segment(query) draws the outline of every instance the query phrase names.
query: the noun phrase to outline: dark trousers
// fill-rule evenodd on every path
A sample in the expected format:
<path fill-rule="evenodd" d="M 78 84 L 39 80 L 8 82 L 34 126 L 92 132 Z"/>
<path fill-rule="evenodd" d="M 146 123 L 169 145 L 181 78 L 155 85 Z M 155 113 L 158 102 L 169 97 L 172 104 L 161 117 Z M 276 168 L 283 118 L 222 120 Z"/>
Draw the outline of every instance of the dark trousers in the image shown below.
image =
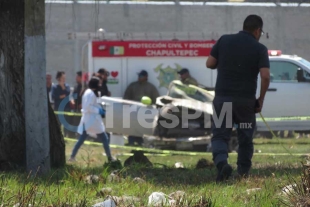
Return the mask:
<path fill-rule="evenodd" d="M 108 135 L 104 132 L 100 134 L 97 134 L 97 138 L 102 141 L 103 145 L 103 147 L 105 151 L 107 157 L 109 158 L 113 157 L 111 156 L 110 145 L 109 147 L 110 140 Z M 81 134 L 79 138 L 72 151 L 71 158 L 74 158 L 76 155 L 78 151 L 83 144 L 86 139 L 87 139 L 88 135 L 84 128 L 83 134 Z"/>
<path fill-rule="evenodd" d="M 212 130 L 213 136 L 211 141 L 213 154 L 213 160 L 216 166 L 219 162 L 227 161 L 228 155 L 228 143 L 231 136 L 232 128 L 235 124 L 237 128 L 238 140 L 239 144 L 237 165 L 239 174 L 247 174 L 251 167 L 252 163 L 251 161 L 252 159 L 254 149 L 253 142 L 253 136 L 255 129 L 256 125 L 255 106 L 255 99 L 227 97 L 221 96 L 216 96 L 213 101 L 213 109 L 212 126 Z M 225 116 L 221 123 L 221 116 Z"/>

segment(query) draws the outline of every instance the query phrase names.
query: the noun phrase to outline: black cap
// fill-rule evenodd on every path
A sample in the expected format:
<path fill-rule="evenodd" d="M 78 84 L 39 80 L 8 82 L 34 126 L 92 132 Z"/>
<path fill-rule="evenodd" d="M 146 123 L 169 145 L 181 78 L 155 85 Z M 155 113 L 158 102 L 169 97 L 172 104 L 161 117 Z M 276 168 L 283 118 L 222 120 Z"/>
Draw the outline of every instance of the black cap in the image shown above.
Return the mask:
<path fill-rule="evenodd" d="M 189 73 L 189 70 L 186 68 L 181 69 L 178 73 L 178 74 L 182 75 L 186 73 Z"/>
<path fill-rule="evenodd" d="M 138 75 L 139 76 L 148 76 L 148 75 L 147 71 L 143 70 L 139 72 Z"/>

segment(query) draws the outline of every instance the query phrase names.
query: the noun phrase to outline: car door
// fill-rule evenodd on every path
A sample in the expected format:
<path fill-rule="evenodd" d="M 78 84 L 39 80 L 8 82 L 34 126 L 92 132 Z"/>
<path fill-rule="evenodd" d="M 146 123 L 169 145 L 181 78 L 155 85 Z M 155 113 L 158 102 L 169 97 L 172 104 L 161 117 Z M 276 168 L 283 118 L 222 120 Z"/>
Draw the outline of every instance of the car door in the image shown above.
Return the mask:
<path fill-rule="evenodd" d="M 152 135 L 153 131 L 153 121 L 158 114 L 158 109 L 153 105 L 148 106 L 143 104 L 139 102 L 131 101 L 118 98 L 104 96 L 100 98 L 99 102 L 103 105 L 106 110 L 106 117 L 107 118 L 103 119 L 107 132 L 110 132 L 118 134 L 128 135 L 141 137 L 144 135 Z"/>
<path fill-rule="evenodd" d="M 263 107 L 262 114 L 270 126 L 273 125 L 272 130 L 296 130 L 298 129 L 303 130 L 310 129 L 310 125 L 309 121 L 305 122 L 301 122 L 301 117 L 310 116 L 309 104 L 310 96 L 310 84 L 306 82 L 299 82 L 297 79 L 297 71 L 303 68 L 296 62 L 290 60 L 276 59 L 272 60 L 271 58 L 270 63 L 270 72 L 271 78 L 269 88 L 266 94 Z M 261 120 L 257 120 L 261 122 L 258 124 L 258 128 L 266 128 L 265 124 Z M 259 97 L 260 89 L 260 80 L 259 78 L 258 83 L 257 97 Z"/>

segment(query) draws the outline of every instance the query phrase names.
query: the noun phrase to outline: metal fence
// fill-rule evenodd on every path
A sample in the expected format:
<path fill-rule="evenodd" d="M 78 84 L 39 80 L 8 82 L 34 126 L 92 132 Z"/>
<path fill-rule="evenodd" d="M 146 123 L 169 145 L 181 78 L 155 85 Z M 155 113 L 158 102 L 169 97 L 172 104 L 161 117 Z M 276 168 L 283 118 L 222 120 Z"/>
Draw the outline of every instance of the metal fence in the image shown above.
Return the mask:
<path fill-rule="evenodd" d="M 288 4 L 295 4 L 295 6 L 310 6 L 310 0 L 257 0 L 46 0 L 46 3 L 75 3 L 73 2 L 80 3 L 86 3 L 90 4 L 101 3 L 109 4 L 110 3 L 130 3 L 128 2 L 137 3 L 154 3 L 159 4 L 163 3 L 164 4 L 169 2 L 170 3 L 176 4 L 181 3 L 191 3 L 212 4 L 227 4 L 225 5 L 240 4 L 257 3 L 269 5 L 271 4 L 275 5 Z"/>

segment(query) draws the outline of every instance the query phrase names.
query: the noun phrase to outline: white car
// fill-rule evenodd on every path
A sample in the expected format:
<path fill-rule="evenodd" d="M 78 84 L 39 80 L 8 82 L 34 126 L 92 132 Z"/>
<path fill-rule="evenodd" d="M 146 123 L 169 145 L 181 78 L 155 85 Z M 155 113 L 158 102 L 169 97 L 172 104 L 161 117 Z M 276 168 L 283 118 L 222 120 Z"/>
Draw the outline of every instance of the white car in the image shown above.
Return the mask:
<path fill-rule="evenodd" d="M 195 86 L 190 86 L 184 85 L 179 81 L 173 81 L 170 85 L 169 91 L 167 96 L 162 96 L 158 97 L 156 103 L 152 105 L 146 105 L 140 102 L 126 100 L 118 98 L 102 96 L 99 100 L 106 110 L 106 117 L 104 120 L 105 125 L 108 132 L 141 137 L 145 135 L 169 138 L 194 137 L 210 135 L 211 123 L 211 117 L 213 113 L 212 105 L 213 95 L 208 93 L 207 91 Z M 192 94 L 184 92 L 185 88 L 194 92 Z"/>
<path fill-rule="evenodd" d="M 182 150 L 193 150 L 206 151 L 211 142 L 211 117 L 213 113 L 212 102 L 214 94 L 200 87 L 189 85 L 184 85 L 181 81 L 175 80 L 170 85 L 167 95 L 158 97 L 155 105 L 146 105 L 139 102 L 126 100 L 119 98 L 105 97 L 101 97 L 99 101 L 103 105 L 106 110 L 106 117 L 104 121 L 107 131 L 118 134 L 144 137 L 147 144 L 163 148 L 170 148 Z M 235 139 L 231 139 L 231 152 L 236 146 Z"/>
<path fill-rule="evenodd" d="M 310 97 L 310 62 L 296 55 L 284 55 L 278 50 L 269 50 L 270 67 L 271 79 L 269 87 L 265 97 L 262 114 L 270 128 L 275 131 L 282 131 L 286 130 L 297 131 L 310 131 L 310 109 L 309 105 Z M 257 118 L 257 131 L 269 131 L 265 124 L 258 113 Z M 259 96 L 260 90 L 260 78 L 258 79 L 257 96 Z"/>
<path fill-rule="evenodd" d="M 106 127 L 106 131 L 111 132 L 117 134 L 136 136 L 143 137 L 143 135 L 153 135 L 154 121 L 159 112 L 155 105 L 146 105 L 139 102 L 126 100 L 119 98 L 109 97 L 103 96 L 100 98 L 100 102 L 106 110 L 106 118 L 103 119 Z"/>

